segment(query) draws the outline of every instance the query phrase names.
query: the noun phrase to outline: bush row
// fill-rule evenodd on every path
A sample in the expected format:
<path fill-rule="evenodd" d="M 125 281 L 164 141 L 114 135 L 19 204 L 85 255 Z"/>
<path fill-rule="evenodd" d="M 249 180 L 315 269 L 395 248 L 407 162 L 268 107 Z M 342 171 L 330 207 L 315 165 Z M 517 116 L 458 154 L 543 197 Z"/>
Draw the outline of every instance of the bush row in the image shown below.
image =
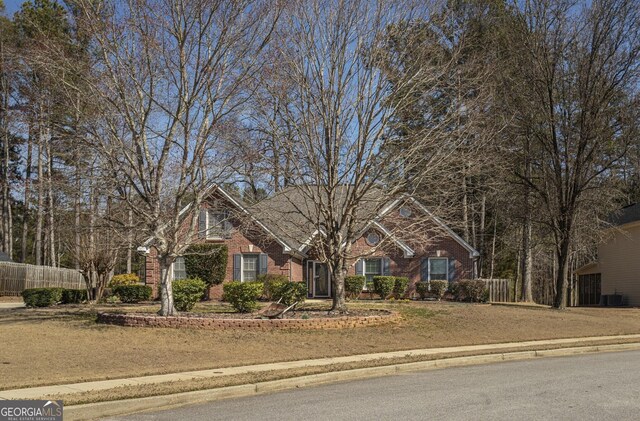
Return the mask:
<path fill-rule="evenodd" d="M 29 307 L 47 307 L 59 304 L 75 304 L 83 302 L 87 299 L 86 290 L 80 289 L 69 289 L 53 287 L 47 287 L 43 288 L 34 288 L 26 289 L 21 293 L 26 306 Z"/>
<path fill-rule="evenodd" d="M 453 284 L 452 288 L 452 292 L 456 300 L 461 301 L 480 302 L 484 302 L 488 300 L 488 289 L 484 281 L 480 280 L 462 280 Z"/>
<path fill-rule="evenodd" d="M 283 304 L 289 306 L 297 302 L 302 302 L 306 299 L 307 291 L 306 284 L 302 282 L 293 282 L 281 279 L 269 279 L 268 282 L 257 281 L 251 282 L 232 282 L 223 284 L 223 300 L 228 302 L 239 312 L 250 312 L 254 310 L 258 307 L 257 300 L 262 296 L 268 297 L 274 301 L 279 301 Z"/>
<path fill-rule="evenodd" d="M 438 300 L 442 299 L 447 291 L 449 286 L 448 282 L 444 280 L 434 280 L 427 282 L 420 282 L 416 283 L 416 291 L 419 295 L 423 301 L 430 293 L 434 295 Z"/>
<path fill-rule="evenodd" d="M 373 291 L 380 296 L 381 299 L 385 300 L 391 296 L 396 299 L 402 298 L 406 293 L 409 283 L 409 279 L 405 277 L 383 276 L 373 276 Z"/>

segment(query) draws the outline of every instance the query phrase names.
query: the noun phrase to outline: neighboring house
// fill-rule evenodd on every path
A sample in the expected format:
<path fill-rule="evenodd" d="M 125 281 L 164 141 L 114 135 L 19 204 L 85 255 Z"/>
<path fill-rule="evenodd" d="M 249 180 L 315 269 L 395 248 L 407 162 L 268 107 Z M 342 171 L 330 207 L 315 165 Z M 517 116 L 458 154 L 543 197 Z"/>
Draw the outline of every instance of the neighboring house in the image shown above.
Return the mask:
<path fill-rule="evenodd" d="M 291 187 L 253 206 L 248 206 L 221 187 L 215 185 L 199 212 L 199 242 L 227 244 L 229 255 L 225 281 L 251 281 L 263 273 L 285 275 L 290 281 L 303 281 L 307 283 L 309 297 L 332 297 L 330 277 L 326 264 L 321 262 L 312 245 L 320 233 L 307 223 L 301 212 L 313 212 L 314 207 L 306 203 L 296 187 Z M 367 281 L 363 288 L 367 290 L 374 275 L 406 276 L 410 279 L 412 291 L 416 282 L 426 282 L 430 280 L 446 280 L 450 282 L 475 278 L 479 253 L 416 200 L 409 197 L 389 203 L 376 218 L 361 228 L 361 233 L 353 245 L 354 255 L 367 257 L 351 262 L 349 273 L 364 275 Z M 161 279 L 155 251 L 152 247 L 146 261 L 145 283 L 156 286 Z M 177 280 L 186 276 L 183 258 L 178 258 L 172 268 L 172 277 Z M 211 297 L 221 297 L 222 286 L 211 288 Z"/>
<path fill-rule="evenodd" d="M 598 246 L 597 261 L 588 264 L 576 270 L 577 278 L 575 305 L 592 305 L 599 304 L 601 295 L 622 295 L 623 304 L 633 306 L 640 306 L 640 202 L 624 208 L 611 219 L 612 227 L 608 231 L 604 241 Z"/>

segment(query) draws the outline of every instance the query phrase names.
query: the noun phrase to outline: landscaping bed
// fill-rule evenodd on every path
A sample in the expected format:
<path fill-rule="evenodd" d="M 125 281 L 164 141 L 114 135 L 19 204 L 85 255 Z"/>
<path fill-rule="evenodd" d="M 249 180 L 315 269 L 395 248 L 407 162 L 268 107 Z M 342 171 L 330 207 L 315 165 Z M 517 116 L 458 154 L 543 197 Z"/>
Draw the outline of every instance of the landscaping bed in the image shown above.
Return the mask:
<path fill-rule="evenodd" d="M 303 309 L 287 312 L 279 319 L 327 319 L 375 316 L 387 316 L 393 313 L 383 309 L 350 309 L 347 315 L 330 313 L 323 309 L 312 309 L 301 308 Z M 254 313 L 222 312 L 211 312 L 191 313 L 180 313 L 178 317 L 185 318 L 201 318 L 224 319 L 241 319 L 245 320 L 266 319 L 258 314 Z M 157 316 L 157 313 L 135 312 L 135 316 Z"/>
<path fill-rule="evenodd" d="M 281 318 L 268 319 L 255 313 L 186 313 L 175 316 L 166 317 L 155 314 L 139 312 L 127 313 L 103 312 L 97 314 L 97 323 L 136 327 L 179 328 L 188 328 L 218 330 L 236 329 L 255 330 L 284 329 L 301 329 L 305 330 L 322 329 L 337 329 L 352 328 L 378 325 L 392 320 L 398 317 L 398 313 L 382 309 L 355 309 L 347 314 L 339 315 L 330 315 L 326 310 L 309 309 L 287 313 Z"/>

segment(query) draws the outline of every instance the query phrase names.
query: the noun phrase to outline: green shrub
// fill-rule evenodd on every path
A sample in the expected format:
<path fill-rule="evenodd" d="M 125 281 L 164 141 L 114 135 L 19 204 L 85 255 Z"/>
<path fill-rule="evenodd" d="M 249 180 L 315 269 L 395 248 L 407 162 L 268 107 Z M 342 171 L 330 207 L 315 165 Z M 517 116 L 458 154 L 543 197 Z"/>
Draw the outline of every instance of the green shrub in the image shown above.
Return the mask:
<path fill-rule="evenodd" d="M 113 288 L 113 294 L 119 297 L 120 300 L 124 303 L 136 303 L 142 301 L 147 301 L 151 299 L 152 293 L 152 287 L 145 285 L 121 285 Z"/>
<path fill-rule="evenodd" d="M 274 300 L 273 295 L 273 284 L 289 282 L 289 278 L 285 275 L 273 274 L 261 274 L 257 276 L 257 281 L 263 283 L 263 292 L 262 294 L 265 299 L 270 301 Z"/>
<path fill-rule="evenodd" d="M 373 288 L 374 292 L 378 294 L 380 298 L 384 300 L 391 294 L 394 289 L 395 283 L 395 277 L 391 276 L 373 276 Z"/>
<path fill-rule="evenodd" d="M 307 294 L 306 284 L 302 282 L 294 282 L 286 281 L 282 282 L 278 281 L 276 282 L 271 282 L 271 287 L 272 300 L 276 301 L 279 300 L 283 304 L 289 306 L 296 302 L 301 303 L 305 301 Z"/>
<path fill-rule="evenodd" d="M 429 286 L 427 282 L 419 282 L 417 283 L 416 284 L 416 291 L 419 295 L 421 299 L 422 300 L 423 300 L 428 296 L 429 292 Z"/>
<path fill-rule="evenodd" d="M 62 304 L 77 304 L 81 303 L 87 299 L 87 291 L 84 289 L 63 289 L 62 294 L 61 300 Z"/>
<path fill-rule="evenodd" d="M 487 290 L 485 282 L 480 280 L 462 280 L 455 283 L 452 289 L 455 298 L 460 301 L 482 302 L 486 295 L 486 290 Z"/>
<path fill-rule="evenodd" d="M 361 275 L 354 276 L 346 276 L 344 282 L 345 293 L 347 299 L 357 299 L 362 291 L 366 280 L 365 276 Z"/>
<path fill-rule="evenodd" d="M 429 282 L 431 291 L 437 298 L 439 300 L 441 300 L 444 296 L 448 288 L 448 282 L 444 280 L 433 280 Z"/>
<path fill-rule="evenodd" d="M 196 244 L 189 247 L 184 256 L 185 267 L 186 273 L 188 278 L 199 278 L 209 286 L 221 284 L 225 278 L 228 258 L 228 249 L 226 245 L 222 244 Z"/>
<path fill-rule="evenodd" d="M 410 281 L 407 277 L 395 277 L 393 292 L 394 298 L 397 299 L 404 297 Z"/>
<path fill-rule="evenodd" d="M 257 303 L 257 299 L 261 296 L 263 288 L 263 283 L 259 282 L 239 282 L 235 281 L 223 284 L 223 288 L 224 300 L 228 302 L 239 312 L 244 313 L 253 311 L 258 307 Z"/>
<path fill-rule="evenodd" d="M 62 299 L 63 288 L 58 288 L 53 287 L 49 288 L 34 288 L 26 289 L 21 293 L 26 306 L 29 307 L 47 307 L 55 305 L 60 302 Z"/>
<path fill-rule="evenodd" d="M 114 275 L 108 285 L 111 288 L 118 286 L 125 285 L 135 285 L 140 283 L 140 279 L 135 273 L 131 273 L 124 274 Z"/>
<path fill-rule="evenodd" d="M 202 297 L 207 287 L 207 284 L 199 278 L 188 278 L 190 279 L 177 280 L 173 282 L 173 288 L 174 306 L 179 311 L 190 311 Z"/>

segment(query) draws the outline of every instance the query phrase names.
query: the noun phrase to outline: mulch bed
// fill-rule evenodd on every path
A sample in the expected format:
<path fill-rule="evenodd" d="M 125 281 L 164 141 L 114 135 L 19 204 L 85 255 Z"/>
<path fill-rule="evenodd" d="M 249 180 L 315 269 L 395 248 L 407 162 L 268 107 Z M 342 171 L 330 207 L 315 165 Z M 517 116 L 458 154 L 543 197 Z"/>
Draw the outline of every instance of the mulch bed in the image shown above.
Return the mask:
<path fill-rule="evenodd" d="M 328 314 L 328 310 L 312 309 L 302 309 L 288 312 L 281 318 L 286 319 L 308 319 L 329 318 L 350 317 L 383 316 L 391 314 L 391 312 L 386 310 L 366 309 L 350 309 L 348 314 Z M 259 319 L 264 318 L 257 313 L 218 312 L 216 313 L 185 313 L 179 313 L 180 317 L 208 318 L 217 319 Z M 157 316 L 157 313 L 128 313 L 142 316 Z"/>

